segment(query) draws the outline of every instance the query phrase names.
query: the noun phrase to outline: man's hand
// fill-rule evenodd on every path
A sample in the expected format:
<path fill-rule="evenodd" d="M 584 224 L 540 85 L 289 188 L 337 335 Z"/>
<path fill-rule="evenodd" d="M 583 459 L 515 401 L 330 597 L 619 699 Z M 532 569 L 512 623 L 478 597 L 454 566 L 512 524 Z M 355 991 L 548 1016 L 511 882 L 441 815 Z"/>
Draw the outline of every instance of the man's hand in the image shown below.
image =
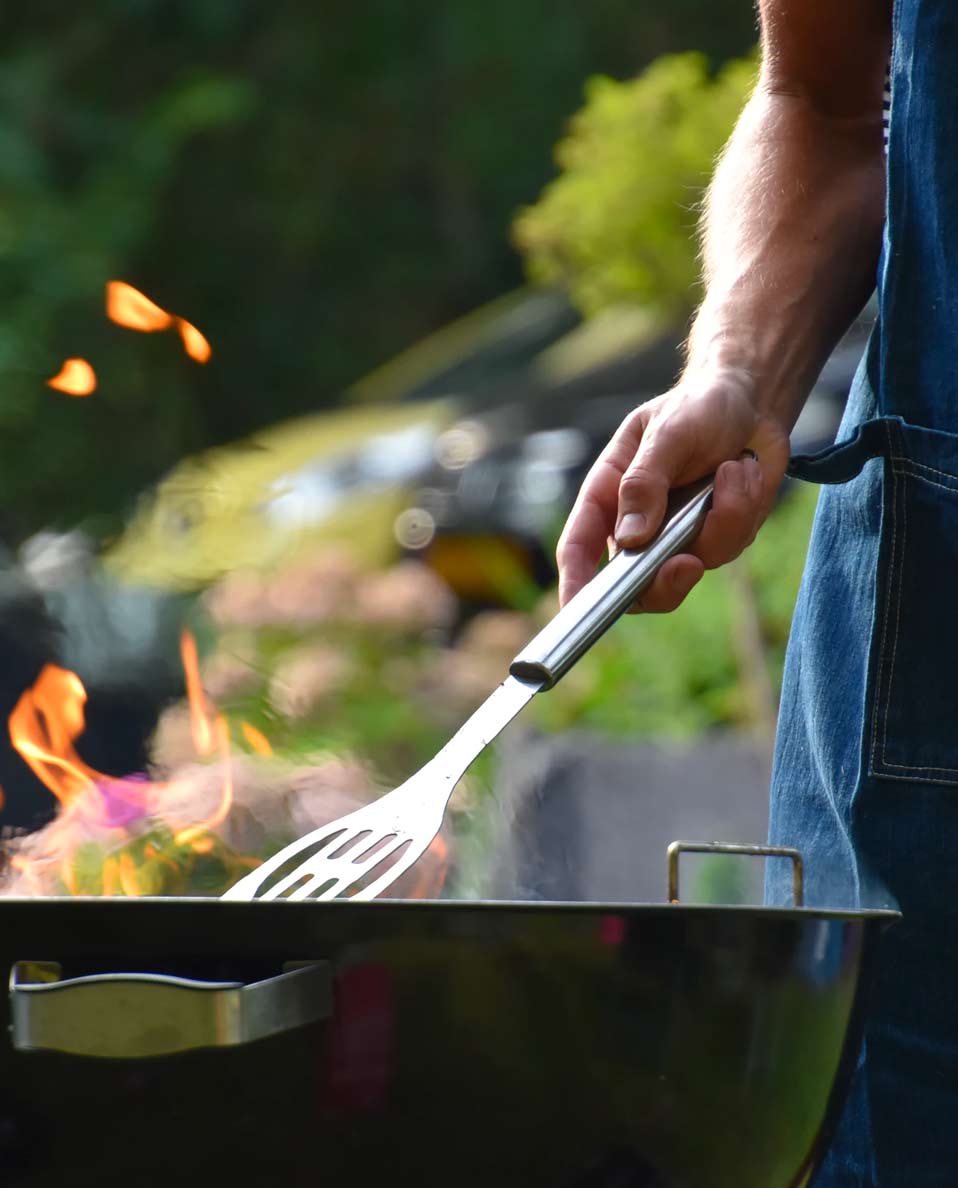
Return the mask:
<path fill-rule="evenodd" d="M 606 545 L 641 547 L 660 527 L 669 489 L 717 471 L 713 506 L 690 552 L 667 561 L 639 602 L 643 611 L 667 611 L 676 608 L 705 571 L 735 558 L 751 541 L 771 507 L 788 460 L 788 434 L 825 360 L 873 290 L 883 224 L 885 183 L 881 133 L 882 89 L 890 42 L 892 0 L 760 0 L 763 53 L 760 78 L 718 166 L 708 197 L 702 237 L 706 293 L 690 333 L 687 368 L 679 385 L 628 416 L 586 478 L 559 544 L 560 598 L 563 604 L 593 575 Z M 758 460 L 740 460 L 747 447 Z"/>
<path fill-rule="evenodd" d="M 669 490 L 716 470 L 714 504 L 692 549 L 664 564 L 650 587 L 643 593 L 638 610 L 659 612 L 675 610 L 706 570 L 733 560 L 750 543 L 769 512 L 788 461 L 788 429 L 758 411 L 751 378 L 742 372 L 730 371 L 688 375 L 669 392 L 641 406 L 626 418 L 588 474 L 559 542 L 560 601 L 563 605 L 591 578 L 606 547 L 642 547 L 656 534 L 662 522 Z M 746 448 L 757 454 L 757 460 L 740 458 Z"/>

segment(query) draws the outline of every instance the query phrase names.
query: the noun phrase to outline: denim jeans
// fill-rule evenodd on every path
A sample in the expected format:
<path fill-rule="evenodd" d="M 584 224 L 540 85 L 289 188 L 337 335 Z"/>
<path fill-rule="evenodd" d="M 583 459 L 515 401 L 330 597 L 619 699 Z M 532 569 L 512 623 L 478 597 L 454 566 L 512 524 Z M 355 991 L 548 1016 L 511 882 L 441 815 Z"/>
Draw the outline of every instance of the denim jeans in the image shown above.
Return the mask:
<path fill-rule="evenodd" d="M 958 1184 L 958 749 L 958 438 L 874 415 L 874 401 L 864 365 L 858 375 L 838 447 L 792 464 L 796 473 L 828 483 L 821 496 L 787 658 L 773 786 L 770 833 L 774 843 L 797 845 L 806 855 L 806 902 L 817 907 L 899 907 L 906 918 L 887 934 L 859 1067 L 843 1121 L 824 1165 L 813 1182 L 816 1188 L 936 1188 Z M 766 881 L 769 902 L 789 902 L 789 873 L 772 864 Z"/>
<path fill-rule="evenodd" d="M 816 907 L 899 907 L 905 918 L 886 935 L 859 1065 L 847 1108 L 813 1188 L 955 1188 L 958 1184 L 958 138 L 958 5 L 952 0 L 895 0 L 885 234 L 878 275 L 879 318 L 856 378 L 837 445 L 816 457 L 794 460 L 793 473 L 823 485 L 788 651 L 772 790 L 770 838 L 803 849 L 807 865 L 807 901 Z M 786 874 L 770 864 L 766 893 L 770 902 L 787 902 Z"/>

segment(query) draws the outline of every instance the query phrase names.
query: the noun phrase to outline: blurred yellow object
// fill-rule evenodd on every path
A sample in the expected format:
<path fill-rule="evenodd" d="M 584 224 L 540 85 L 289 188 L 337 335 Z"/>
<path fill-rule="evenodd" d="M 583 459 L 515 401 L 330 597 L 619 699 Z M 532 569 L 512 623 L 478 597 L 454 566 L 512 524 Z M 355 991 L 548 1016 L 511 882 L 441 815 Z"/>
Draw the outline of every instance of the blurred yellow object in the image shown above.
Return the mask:
<path fill-rule="evenodd" d="M 423 558 L 433 570 L 459 597 L 468 601 L 502 604 L 519 609 L 530 609 L 542 594 L 533 577 L 533 561 L 528 549 L 518 540 L 501 535 L 469 535 L 443 534 L 435 537 Z"/>
<path fill-rule="evenodd" d="M 406 503 L 417 466 L 431 458 L 434 438 L 455 417 L 451 403 L 438 400 L 419 404 L 356 407 L 319 414 L 268 428 L 250 438 L 182 461 L 143 503 L 105 557 L 106 567 L 124 582 L 182 591 L 199 588 L 238 568 L 273 568 L 308 548 L 331 543 L 345 548 L 363 565 L 380 565 L 394 557 L 398 548 L 392 526 Z"/>

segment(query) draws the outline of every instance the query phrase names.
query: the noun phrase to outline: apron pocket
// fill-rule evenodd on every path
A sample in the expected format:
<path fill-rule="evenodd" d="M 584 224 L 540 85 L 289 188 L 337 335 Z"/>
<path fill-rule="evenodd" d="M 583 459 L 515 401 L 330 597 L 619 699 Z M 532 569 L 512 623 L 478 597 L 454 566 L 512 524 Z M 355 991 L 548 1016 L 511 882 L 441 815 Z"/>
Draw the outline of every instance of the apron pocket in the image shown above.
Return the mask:
<path fill-rule="evenodd" d="M 886 422 L 888 437 L 886 457 L 878 593 L 871 664 L 873 701 L 868 742 L 868 770 L 874 777 L 927 783 L 958 784 L 958 595 L 958 437 L 897 422 Z"/>
<path fill-rule="evenodd" d="M 862 423 L 852 438 L 811 457 L 794 458 L 789 470 L 796 477 L 822 483 L 843 483 L 856 476 L 869 458 L 884 459 L 883 500 L 864 740 L 866 769 L 873 778 L 958 786 L 958 436 L 912 425 L 896 417 L 880 417 Z"/>

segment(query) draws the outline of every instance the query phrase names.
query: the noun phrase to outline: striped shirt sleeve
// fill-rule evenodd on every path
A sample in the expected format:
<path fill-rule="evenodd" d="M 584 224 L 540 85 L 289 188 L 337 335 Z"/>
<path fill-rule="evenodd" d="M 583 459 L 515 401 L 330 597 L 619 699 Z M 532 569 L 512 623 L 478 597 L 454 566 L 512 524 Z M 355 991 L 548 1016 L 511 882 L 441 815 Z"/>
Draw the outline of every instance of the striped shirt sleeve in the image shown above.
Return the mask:
<path fill-rule="evenodd" d="M 887 155 L 888 147 L 890 114 L 891 110 L 891 74 L 890 65 L 886 71 L 882 99 L 882 131 L 884 151 Z"/>

